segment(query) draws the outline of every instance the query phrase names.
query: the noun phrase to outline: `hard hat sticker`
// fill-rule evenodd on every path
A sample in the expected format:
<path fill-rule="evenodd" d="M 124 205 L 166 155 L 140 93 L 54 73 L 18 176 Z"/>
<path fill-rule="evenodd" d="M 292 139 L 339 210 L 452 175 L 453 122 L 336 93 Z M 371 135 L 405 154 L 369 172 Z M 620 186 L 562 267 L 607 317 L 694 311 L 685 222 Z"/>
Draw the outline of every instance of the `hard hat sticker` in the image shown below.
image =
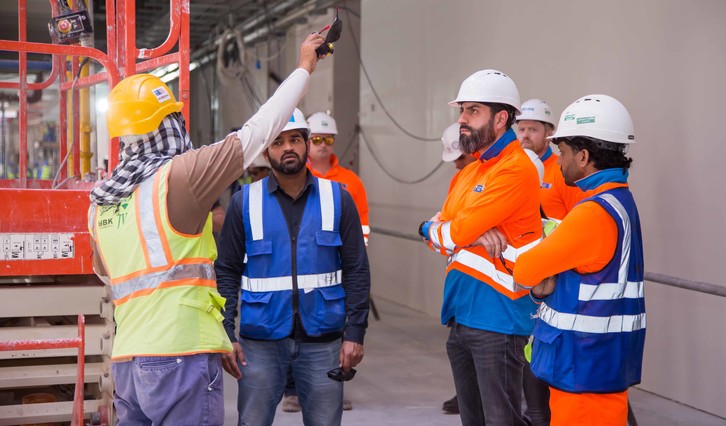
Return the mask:
<path fill-rule="evenodd" d="M 576 122 L 577 122 L 578 126 L 580 124 L 594 123 L 595 122 L 595 118 L 594 116 L 590 116 L 588 117 L 583 117 L 577 118 Z"/>
<path fill-rule="evenodd" d="M 293 114 L 290 118 L 289 122 L 293 123 L 297 120 L 295 120 L 294 112 Z"/>
<path fill-rule="evenodd" d="M 158 102 L 161 103 L 171 99 L 170 95 L 164 87 L 160 86 L 160 87 L 153 89 L 152 92 L 155 96 L 156 97 Z"/>

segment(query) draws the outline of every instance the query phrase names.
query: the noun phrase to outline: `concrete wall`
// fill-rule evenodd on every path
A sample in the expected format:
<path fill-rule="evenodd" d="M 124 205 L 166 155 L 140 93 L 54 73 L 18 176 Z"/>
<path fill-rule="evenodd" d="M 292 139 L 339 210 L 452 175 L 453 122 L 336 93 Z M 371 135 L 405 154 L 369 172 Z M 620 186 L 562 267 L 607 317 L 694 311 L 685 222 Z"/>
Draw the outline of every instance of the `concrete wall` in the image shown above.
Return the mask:
<path fill-rule="evenodd" d="M 455 2 L 428 0 L 362 0 L 362 59 L 386 108 L 409 132 L 436 139 L 457 115 L 445 102 L 453 99 L 462 80 L 478 69 L 495 68 L 507 73 L 516 81 L 523 99 L 535 97 L 547 100 L 557 113 L 577 98 L 588 93 L 605 93 L 620 99 L 629 109 L 635 121 L 637 143 L 630 152 L 635 159 L 630 182 L 639 206 L 643 225 L 647 270 L 697 280 L 725 284 L 721 258 L 726 251 L 726 227 L 723 221 L 726 204 L 721 186 L 726 179 L 720 151 L 725 141 L 721 125 L 726 88 L 726 57 L 718 46 L 726 37 L 726 2 L 718 0 L 662 0 L 583 2 L 563 0 L 527 3 L 462 0 Z M 647 283 L 648 331 L 642 388 L 726 418 L 721 390 L 725 376 L 726 343 L 722 329 L 726 321 L 726 300 Z M 373 148 L 385 168 L 399 180 L 418 179 L 436 166 L 440 158 L 440 143 L 414 140 L 396 129 L 374 98 L 368 82 L 361 75 L 360 121 L 368 140 L 361 147 L 361 175 L 369 193 L 372 225 L 414 234 L 418 224 L 435 213 L 442 203 L 454 165 L 446 165 L 423 183 L 409 186 L 387 176 L 369 152 Z M 370 250 L 375 295 L 437 316 L 440 307 L 444 260 L 417 243 L 373 235 Z"/>

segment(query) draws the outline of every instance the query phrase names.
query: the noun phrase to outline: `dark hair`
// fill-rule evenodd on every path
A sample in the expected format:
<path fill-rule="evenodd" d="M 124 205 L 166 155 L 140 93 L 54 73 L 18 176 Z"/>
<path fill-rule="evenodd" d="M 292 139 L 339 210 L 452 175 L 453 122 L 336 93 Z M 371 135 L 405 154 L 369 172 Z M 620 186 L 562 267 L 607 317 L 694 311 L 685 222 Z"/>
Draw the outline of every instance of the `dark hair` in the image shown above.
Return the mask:
<path fill-rule="evenodd" d="M 512 127 L 516 119 L 516 109 L 510 105 L 498 103 L 494 103 L 484 102 L 483 104 L 489 107 L 492 111 L 492 117 L 501 111 L 506 111 L 508 115 L 505 129 L 508 129 Z"/>
<path fill-rule="evenodd" d="M 554 141 L 557 144 L 564 142 L 574 150 L 579 151 L 586 149 L 590 155 L 590 160 L 598 170 L 602 170 L 610 168 L 618 168 L 629 169 L 633 160 L 631 157 L 626 157 L 628 145 L 624 144 L 618 144 L 594 138 L 579 136 L 574 137 L 558 138 Z"/>

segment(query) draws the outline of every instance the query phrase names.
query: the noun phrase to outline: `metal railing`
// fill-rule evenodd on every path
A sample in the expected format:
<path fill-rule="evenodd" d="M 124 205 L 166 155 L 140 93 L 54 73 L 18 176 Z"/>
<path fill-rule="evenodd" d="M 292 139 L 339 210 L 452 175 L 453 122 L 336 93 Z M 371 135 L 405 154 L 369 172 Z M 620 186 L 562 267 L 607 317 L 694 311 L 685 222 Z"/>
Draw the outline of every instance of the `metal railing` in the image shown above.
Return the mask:
<path fill-rule="evenodd" d="M 644 275 L 644 280 L 669 286 L 688 290 L 722 297 L 726 297 L 726 286 L 723 286 L 711 283 L 690 280 L 657 273 L 648 272 L 646 271 Z M 405 233 L 378 227 L 371 227 L 372 232 L 397 238 L 419 242 L 421 241 L 421 237 L 417 235 Z"/>

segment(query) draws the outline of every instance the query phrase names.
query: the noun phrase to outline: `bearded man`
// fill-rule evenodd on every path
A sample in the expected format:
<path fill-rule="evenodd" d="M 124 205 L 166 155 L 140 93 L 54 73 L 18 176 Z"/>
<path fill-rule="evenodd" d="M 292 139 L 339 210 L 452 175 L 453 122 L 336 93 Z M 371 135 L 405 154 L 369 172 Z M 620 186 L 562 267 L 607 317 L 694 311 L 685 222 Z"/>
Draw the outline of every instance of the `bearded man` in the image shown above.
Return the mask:
<path fill-rule="evenodd" d="M 521 146 L 511 128 L 520 107 L 520 97 L 516 86 L 510 77 L 496 70 L 483 70 L 472 75 L 463 82 L 456 100 L 448 104 L 460 108 L 460 148 L 463 153 L 472 155 L 478 159 L 455 176 L 442 210 L 419 227 L 419 232 L 430 249 L 449 257 L 445 283 L 441 321 L 450 328 L 447 350 L 453 373 L 463 425 L 527 425 L 521 413 L 524 360 L 524 347 L 533 329 L 536 306 L 528 296 L 528 291 L 517 288 L 511 274 L 517 257 L 541 240 L 541 223 L 539 209 L 539 179 L 537 170 Z M 484 246 L 492 228 L 501 232 L 509 243 L 499 256 L 493 256 Z"/>

